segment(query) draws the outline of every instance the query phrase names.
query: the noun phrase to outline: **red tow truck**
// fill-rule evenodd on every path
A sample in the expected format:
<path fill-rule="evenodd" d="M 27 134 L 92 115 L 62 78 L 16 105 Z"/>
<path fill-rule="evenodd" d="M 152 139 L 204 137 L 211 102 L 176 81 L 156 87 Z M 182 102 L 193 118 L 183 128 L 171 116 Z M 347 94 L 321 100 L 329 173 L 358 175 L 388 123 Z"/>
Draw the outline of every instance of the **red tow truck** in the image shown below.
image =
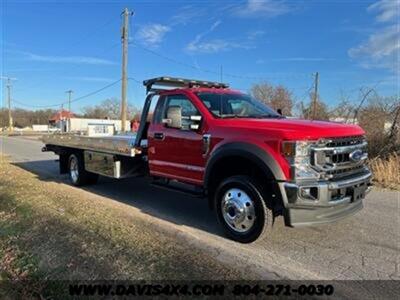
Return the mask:
<path fill-rule="evenodd" d="M 286 226 L 310 226 L 337 221 L 362 209 L 362 200 L 370 188 L 371 173 L 366 165 L 367 155 L 364 132 L 359 126 L 320 121 L 286 118 L 250 96 L 229 88 L 227 84 L 214 82 L 166 77 L 161 77 L 143 81 L 147 94 L 137 135 L 119 134 L 108 136 L 89 136 L 84 133 L 57 133 L 43 136 L 43 151 L 52 151 L 60 156 L 60 173 L 69 173 L 72 183 L 77 186 L 96 183 L 99 175 L 117 178 L 144 176 L 150 177 L 154 183 L 203 195 L 229 237 L 243 243 L 248 243 L 268 234 L 276 217 L 283 216 Z"/>

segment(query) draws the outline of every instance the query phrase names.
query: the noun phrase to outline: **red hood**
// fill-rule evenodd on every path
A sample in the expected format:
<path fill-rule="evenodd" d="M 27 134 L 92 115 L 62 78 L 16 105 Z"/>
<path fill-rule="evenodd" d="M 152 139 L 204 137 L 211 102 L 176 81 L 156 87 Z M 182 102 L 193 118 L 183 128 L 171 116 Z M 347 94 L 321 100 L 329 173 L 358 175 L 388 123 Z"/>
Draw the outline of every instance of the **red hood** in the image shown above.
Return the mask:
<path fill-rule="evenodd" d="M 318 121 L 285 118 L 279 119 L 250 119 L 238 118 L 236 119 L 219 119 L 218 121 L 220 125 L 230 127 L 266 131 L 277 134 L 283 139 L 317 139 L 323 137 L 336 137 L 362 135 L 365 133 L 361 127 L 354 125 L 343 124 L 334 122 Z"/>

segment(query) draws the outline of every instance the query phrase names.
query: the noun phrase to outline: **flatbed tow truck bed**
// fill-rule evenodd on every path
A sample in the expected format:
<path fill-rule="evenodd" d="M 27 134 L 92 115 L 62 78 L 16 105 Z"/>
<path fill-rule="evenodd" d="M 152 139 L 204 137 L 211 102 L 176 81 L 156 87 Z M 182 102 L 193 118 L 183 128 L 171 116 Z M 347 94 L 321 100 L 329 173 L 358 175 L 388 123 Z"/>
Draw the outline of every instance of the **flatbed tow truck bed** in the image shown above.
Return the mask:
<path fill-rule="evenodd" d="M 43 135 L 42 140 L 44 144 L 64 147 L 68 147 L 86 150 L 97 151 L 105 153 L 126 156 L 131 157 L 135 157 L 142 154 L 143 148 L 135 146 L 136 134 L 130 134 L 107 136 L 94 136 L 80 135 L 76 133 L 59 133 L 55 134 L 49 134 Z M 142 143 L 145 146 L 144 140 Z"/>

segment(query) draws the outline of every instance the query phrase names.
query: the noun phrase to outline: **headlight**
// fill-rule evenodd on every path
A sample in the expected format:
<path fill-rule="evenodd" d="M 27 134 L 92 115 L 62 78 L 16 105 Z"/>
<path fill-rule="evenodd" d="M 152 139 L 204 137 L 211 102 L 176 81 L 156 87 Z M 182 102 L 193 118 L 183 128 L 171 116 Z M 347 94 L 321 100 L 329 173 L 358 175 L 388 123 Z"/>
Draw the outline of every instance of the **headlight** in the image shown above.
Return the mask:
<path fill-rule="evenodd" d="M 310 160 L 311 154 L 311 146 L 316 143 L 312 141 L 292 141 L 288 142 L 284 141 L 282 145 L 282 153 L 285 157 L 289 163 L 292 169 L 292 175 L 294 180 L 303 180 L 312 179 L 314 180 L 319 178 L 320 174 L 311 168 Z"/>

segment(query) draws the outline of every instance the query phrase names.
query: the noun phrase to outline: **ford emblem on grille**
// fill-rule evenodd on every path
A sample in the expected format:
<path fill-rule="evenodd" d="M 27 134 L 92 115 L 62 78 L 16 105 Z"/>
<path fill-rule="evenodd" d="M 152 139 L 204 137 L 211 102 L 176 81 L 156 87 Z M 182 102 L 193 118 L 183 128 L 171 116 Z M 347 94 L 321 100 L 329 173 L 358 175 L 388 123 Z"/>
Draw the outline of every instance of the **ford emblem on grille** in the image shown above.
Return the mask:
<path fill-rule="evenodd" d="M 363 151 L 361 150 L 356 150 L 352 152 L 349 155 L 350 160 L 352 160 L 354 162 L 360 162 L 363 156 Z"/>

